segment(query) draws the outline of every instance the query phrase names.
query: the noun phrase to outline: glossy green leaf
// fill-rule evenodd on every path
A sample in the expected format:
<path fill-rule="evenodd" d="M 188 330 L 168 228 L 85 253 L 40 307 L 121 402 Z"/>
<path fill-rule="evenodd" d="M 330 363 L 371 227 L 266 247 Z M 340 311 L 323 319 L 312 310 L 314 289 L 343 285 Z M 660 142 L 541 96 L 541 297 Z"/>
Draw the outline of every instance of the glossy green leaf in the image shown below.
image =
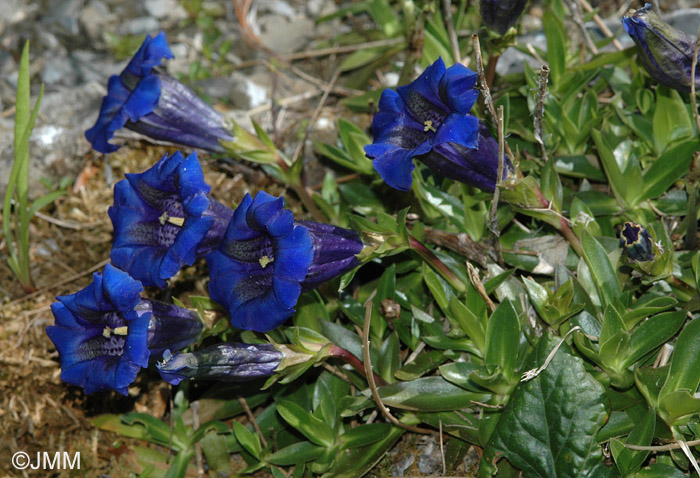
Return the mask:
<path fill-rule="evenodd" d="M 238 421 L 233 421 L 233 431 L 238 441 L 242 447 L 257 459 L 259 459 L 262 448 L 259 437 L 253 432 L 249 430 Z"/>
<path fill-rule="evenodd" d="M 653 118 L 653 136 L 657 154 L 662 153 L 671 142 L 681 139 L 690 137 L 693 133 L 693 126 L 690 115 L 688 115 L 685 107 L 685 103 L 678 92 L 664 86 L 659 86 L 656 92 L 656 101 Z"/>
<path fill-rule="evenodd" d="M 388 406 L 417 411 L 438 411 L 459 410 L 470 404 L 470 400 L 481 401 L 488 401 L 490 395 L 486 393 L 475 393 L 467 391 L 450 383 L 441 377 L 432 376 L 383 386 L 378 388 L 381 398 Z"/>
<path fill-rule="evenodd" d="M 311 461 L 317 458 L 325 449 L 324 447 L 315 445 L 307 441 L 302 441 L 283 448 L 265 458 L 266 461 L 275 465 L 286 466 L 296 465 L 305 462 Z"/>
<path fill-rule="evenodd" d="M 696 139 L 691 139 L 671 147 L 657 158 L 649 169 L 644 173 L 643 180 L 643 192 L 639 200 L 643 200 L 660 196 L 665 193 L 667 189 L 686 174 L 694 153 L 700 145 L 700 141 Z"/>
<path fill-rule="evenodd" d="M 342 446 L 349 449 L 368 445 L 376 442 L 387 436 L 391 431 L 392 426 L 387 423 L 375 423 L 371 424 L 366 424 L 350 429 L 341 436 Z"/>
<path fill-rule="evenodd" d="M 335 439 L 335 434 L 329 425 L 307 412 L 297 404 L 288 400 L 279 400 L 277 403 L 277 410 L 287 423 L 299 431 L 310 441 L 318 445 L 328 446 L 333 446 Z"/>
<path fill-rule="evenodd" d="M 621 363 L 622 367 L 631 365 L 648 353 L 660 346 L 676 334 L 685 320 L 687 314 L 683 311 L 662 313 L 650 318 L 641 324 L 631 335 L 628 351 Z"/>
<path fill-rule="evenodd" d="M 638 470 L 647 458 L 649 451 L 633 450 L 626 447 L 623 442 L 617 439 L 613 439 L 610 443 L 610 448 L 616 464 L 621 473 L 625 476 Z M 633 445 L 650 446 L 654 435 L 656 420 L 656 414 L 654 409 L 649 409 L 642 420 L 638 423 L 630 433 L 625 443 Z"/>
<path fill-rule="evenodd" d="M 516 387 L 484 451 L 478 477 L 490 477 L 495 471 L 493 463 L 496 456 L 503 455 L 512 464 L 523 471 L 524 476 L 545 478 L 583 476 L 592 469 L 602 463 L 602 452 L 596 441 L 596 434 L 607 418 L 605 397 L 603 387 L 587 373 L 582 360 L 572 354 L 570 348 L 564 343 L 546 369 L 535 378 Z M 541 338 L 526 364 L 527 369 L 539 367 L 559 340 L 546 334 Z"/>
<path fill-rule="evenodd" d="M 584 230 L 581 239 L 585 261 L 588 265 L 597 290 L 600 296 L 604 306 L 613 302 L 621 293 L 621 289 L 616 272 L 605 249 L 601 245 L 591 234 Z"/>
<path fill-rule="evenodd" d="M 489 319 L 486 332 L 486 351 L 484 359 L 486 365 L 495 365 L 499 367 L 505 376 L 509 378 L 514 376 L 517 359 L 517 354 L 520 338 L 520 325 L 517 314 L 510 301 L 506 300 L 498 306 Z"/>

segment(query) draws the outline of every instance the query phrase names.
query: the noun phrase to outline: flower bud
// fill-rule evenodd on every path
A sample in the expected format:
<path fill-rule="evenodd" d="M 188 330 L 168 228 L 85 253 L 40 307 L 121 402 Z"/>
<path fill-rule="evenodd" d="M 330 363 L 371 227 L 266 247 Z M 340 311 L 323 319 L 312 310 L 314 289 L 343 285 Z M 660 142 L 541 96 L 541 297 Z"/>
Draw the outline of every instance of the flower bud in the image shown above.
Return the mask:
<path fill-rule="evenodd" d="M 157 367 L 163 379 L 172 385 L 176 385 L 186 379 L 206 379 L 228 381 L 235 381 L 248 380 L 272 375 L 279 366 L 285 355 L 270 344 L 223 343 L 190 353 L 179 353 L 172 356 L 168 350 L 164 354 L 164 359 L 163 363 L 157 363 Z"/>
<path fill-rule="evenodd" d="M 516 24 L 525 7 L 527 0 L 480 0 L 480 9 L 483 23 L 488 27 L 502 35 L 506 33 L 510 28 Z"/>
<path fill-rule="evenodd" d="M 636 11 L 631 10 L 623 18 L 622 22 L 627 33 L 632 37 L 638 48 L 638 56 L 642 64 L 651 77 L 663 85 L 686 93 L 691 91 L 691 75 L 692 63 L 695 46 L 695 39 L 691 36 L 662 21 L 652 9 L 652 5 L 648 2 L 644 7 Z M 696 88 L 700 91 L 700 68 L 696 68 L 695 82 Z"/>

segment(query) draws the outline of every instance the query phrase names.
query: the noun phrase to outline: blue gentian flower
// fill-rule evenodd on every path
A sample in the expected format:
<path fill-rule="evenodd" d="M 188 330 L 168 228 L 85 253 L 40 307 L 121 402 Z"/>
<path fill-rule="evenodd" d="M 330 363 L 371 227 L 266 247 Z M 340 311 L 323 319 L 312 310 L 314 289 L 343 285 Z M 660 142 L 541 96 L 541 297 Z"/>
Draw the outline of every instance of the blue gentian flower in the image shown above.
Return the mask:
<path fill-rule="evenodd" d="M 142 285 L 124 272 L 108 264 L 103 274 L 95 273 L 91 284 L 75 294 L 57 297 L 58 302 L 53 303 L 51 307 L 56 322 L 54 326 L 47 327 L 46 331 L 59 353 L 62 371 L 61 378 L 64 382 L 82 387 L 87 394 L 112 389 L 126 395 L 129 386 L 135 379 L 141 367 L 147 367 L 150 357 L 158 356 L 166 349 L 178 350 L 196 340 L 202 330 L 202 322 L 195 313 L 172 305 L 141 299 Z"/>
<path fill-rule="evenodd" d="M 166 155 L 150 169 L 140 174 L 127 174 L 126 179 L 115 184 L 114 205 L 108 211 L 114 227 L 114 240 L 111 253 L 111 259 L 113 263 L 147 285 L 165 287 L 165 280 L 173 276 L 185 265 L 192 265 L 198 257 L 203 257 L 219 245 L 233 211 L 208 196 L 210 188 L 204 181 L 202 169 L 194 152 L 185 158 L 178 152 L 170 156 Z"/>
<path fill-rule="evenodd" d="M 268 344 L 223 343 L 190 353 L 178 353 L 173 355 L 168 351 L 164 354 L 162 363 L 157 363 L 157 367 L 163 379 L 173 385 L 177 385 L 184 379 L 235 381 L 249 380 L 272 375 L 279 366 L 284 358 L 284 354 L 272 345 Z"/>
<path fill-rule="evenodd" d="M 509 28 L 516 24 L 524 9 L 528 0 L 480 0 L 480 10 L 483 23 L 488 27 L 503 35 L 509 30 Z"/>
<path fill-rule="evenodd" d="M 397 189 L 408 190 L 412 184 L 413 158 L 425 161 L 425 155 L 433 153 L 427 162 L 430 167 L 437 167 L 446 176 L 489 191 L 494 189 L 496 173 L 490 174 L 493 169 L 492 161 L 483 164 L 479 161 L 474 162 L 465 157 L 465 151 L 479 147 L 479 120 L 468 113 L 479 95 L 475 87 L 477 74 L 458 63 L 447 69 L 440 57 L 409 85 L 398 87 L 397 91 L 385 90 L 381 95 L 378 112 L 373 119 L 372 127 L 375 143 L 365 146 L 365 153 L 373 162 L 375 168 L 387 184 Z M 491 175 L 495 180 L 483 180 Z"/>
<path fill-rule="evenodd" d="M 691 77 L 692 63 L 695 46 L 695 38 L 661 20 L 652 9 L 652 5 L 648 2 L 644 7 L 636 11 L 632 10 L 624 16 L 622 21 L 625 29 L 637 46 L 639 52 L 638 56 L 642 64 L 651 77 L 660 83 L 676 90 L 687 93 L 691 91 Z M 695 87 L 700 91 L 700 68 L 696 68 Z"/>
<path fill-rule="evenodd" d="M 253 200 L 248 194 L 235 211 L 220 247 L 207 256 L 211 279 L 209 289 L 211 298 L 228 309 L 234 327 L 264 332 L 275 328 L 294 313 L 294 307 L 302 291 L 309 290 L 338 275 L 346 272 L 360 263 L 355 257 L 364 247 L 356 232 L 345 229 L 313 222 L 295 222 L 291 211 L 284 209 L 284 200 L 260 191 Z"/>
<path fill-rule="evenodd" d="M 169 47 L 164 32 L 153 37 L 147 36 L 142 45 L 121 74 L 112 76 L 108 83 L 108 93 L 103 100 L 99 116 L 94 127 L 86 131 L 86 137 L 97 151 L 104 153 L 116 151 L 120 146 L 109 143 L 115 132 L 124 126 L 151 138 L 176 144 L 190 146 L 214 152 L 225 152 L 219 141 L 232 141 L 233 137 L 225 120 L 222 116 L 187 87 L 157 68 L 163 59 L 170 59 L 174 57 Z"/>

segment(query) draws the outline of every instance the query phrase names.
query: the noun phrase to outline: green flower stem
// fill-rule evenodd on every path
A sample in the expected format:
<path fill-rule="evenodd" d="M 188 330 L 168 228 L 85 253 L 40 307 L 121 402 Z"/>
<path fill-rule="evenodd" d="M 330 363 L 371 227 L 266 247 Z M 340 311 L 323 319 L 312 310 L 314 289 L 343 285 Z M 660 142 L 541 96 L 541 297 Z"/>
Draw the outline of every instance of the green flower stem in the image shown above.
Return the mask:
<path fill-rule="evenodd" d="M 409 248 L 416 252 L 425 260 L 454 288 L 461 294 L 465 293 L 468 287 L 441 261 L 434 253 L 418 240 L 409 235 Z"/>
<path fill-rule="evenodd" d="M 346 350 L 334 344 L 332 344 L 328 355 L 331 357 L 340 358 L 362 374 L 362 375 L 366 377 L 365 373 L 364 364 L 355 356 Z M 374 380 L 377 385 L 382 386 L 387 384 L 385 380 L 373 372 Z"/>

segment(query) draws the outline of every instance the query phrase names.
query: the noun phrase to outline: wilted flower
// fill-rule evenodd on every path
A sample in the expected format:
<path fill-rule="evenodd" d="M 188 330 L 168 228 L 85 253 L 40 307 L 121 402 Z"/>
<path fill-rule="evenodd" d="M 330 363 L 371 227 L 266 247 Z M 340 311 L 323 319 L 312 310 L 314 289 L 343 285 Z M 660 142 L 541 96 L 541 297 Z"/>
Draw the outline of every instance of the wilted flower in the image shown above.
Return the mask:
<path fill-rule="evenodd" d="M 163 379 L 173 385 L 177 385 L 184 379 L 206 379 L 228 381 L 238 381 L 271 376 L 280 365 L 284 357 L 283 353 L 270 344 L 223 343 L 190 353 L 180 353 L 171 355 L 168 350 L 164 355 L 164 361 L 157 363 L 157 367 Z"/>
<path fill-rule="evenodd" d="M 232 323 L 235 327 L 264 332 L 275 328 L 294 313 L 294 307 L 302 291 L 312 289 L 321 283 L 348 271 L 360 263 L 354 256 L 362 251 L 363 245 L 358 235 L 353 231 L 333 226 L 305 221 L 295 222 L 291 211 L 284 209 L 284 200 L 260 191 L 253 200 L 248 194 L 235 211 L 220 247 L 207 256 L 211 279 L 209 286 L 211 298 L 228 308 Z"/>
<path fill-rule="evenodd" d="M 655 256 L 654 249 L 654 243 L 648 231 L 641 225 L 630 222 L 625 222 L 620 233 L 620 245 L 631 261 L 638 262 L 645 262 L 654 260 Z"/>
<path fill-rule="evenodd" d="M 219 141 L 232 141 L 233 137 L 223 117 L 187 87 L 157 68 L 164 58 L 173 58 L 164 33 L 160 33 L 152 38 L 148 36 L 122 73 L 111 77 L 108 84 L 108 93 L 103 100 L 99 116 L 94 127 L 86 131 L 86 137 L 97 151 L 109 153 L 117 150 L 120 146 L 109 143 L 115 132 L 124 126 L 139 133 L 155 139 L 217 152 L 225 151 Z"/>
<path fill-rule="evenodd" d="M 46 331 L 59 353 L 62 371 L 61 378 L 64 382 L 81 386 L 87 394 L 112 388 L 126 396 L 128 387 L 135 379 L 141 367 L 147 367 L 150 356 L 157 356 L 165 349 L 179 350 L 195 341 L 201 332 L 203 324 L 195 313 L 175 306 L 140 298 L 143 286 L 124 272 L 108 264 L 103 274 L 95 273 L 91 284 L 75 294 L 59 297 L 51 307 L 57 325 L 47 327 Z"/>
<path fill-rule="evenodd" d="M 198 257 L 203 257 L 220 244 L 233 211 L 208 196 L 210 188 L 204 181 L 203 173 L 195 152 L 184 158 L 178 151 L 170 156 L 166 155 L 147 171 L 139 174 L 127 174 L 126 179 L 115 184 L 115 203 L 108 211 L 114 227 L 114 240 L 111 253 L 112 262 L 146 285 L 165 286 L 165 280 L 176 274 L 186 264 L 191 266 Z"/>
<path fill-rule="evenodd" d="M 636 11 L 631 10 L 622 20 L 626 32 L 632 37 L 638 48 L 638 56 L 644 67 L 651 77 L 663 85 L 686 93 L 691 91 L 691 75 L 692 63 L 695 46 L 695 38 L 675 28 L 661 20 L 652 9 L 652 5 L 648 2 L 644 7 Z M 696 68 L 695 87 L 700 90 L 700 68 Z"/>
<path fill-rule="evenodd" d="M 510 28 L 516 24 L 525 7 L 527 0 L 480 0 L 480 8 L 483 24 L 501 34 L 505 34 Z"/>
<path fill-rule="evenodd" d="M 387 184 L 397 189 L 408 190 L 412 184 L 413 158 L 421 160 L 436 172 L 442 175 L 488 191 L 493 191 L 496 183 L 498 164 L 498 154 L 492 154 L 494 140 L 478 119 L 468 113 L 479 95 L 475 87 L 477 74 L 458 63 L 446 69 L 441 57 L 409 85 L 398 87 L 397 91 L 385 90 L 380 98 L 379 111 L 374 117 L 372 125 L 375 143 L 365 146 L 365 153 L 373 161 L 373 165 Z M 487 148 L 481 153 L 475 153 L 480 144 Z"/>

